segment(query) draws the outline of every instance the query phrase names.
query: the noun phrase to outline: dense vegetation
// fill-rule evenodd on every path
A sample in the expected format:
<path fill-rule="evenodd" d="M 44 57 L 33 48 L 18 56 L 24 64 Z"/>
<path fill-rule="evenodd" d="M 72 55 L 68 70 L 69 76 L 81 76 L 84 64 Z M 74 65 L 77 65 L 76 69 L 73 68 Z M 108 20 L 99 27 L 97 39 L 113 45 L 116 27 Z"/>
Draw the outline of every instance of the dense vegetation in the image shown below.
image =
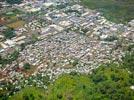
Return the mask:
<path fill-rule="evenodd" d="M 126 68 L 132 72 L 134 73 L 134 50 L 133 52 L 127 53 L 126 54 L 125 58 L 124 56 L 123 59 L 123 64 L 124 68 Z"/>
<path fill-rule="evenodd" d="M 7 28 L 3 33 L 5 37 L 5 38 L 10 39 L 16 36 L 16 35 L 13 28 Z"/>
<path fill-rule="evenodd" d="M 134 0 L 81 0 L 83 5 L 84 5 L 91 9 L 96 9 L 102 12 L 107 19 L 118 23 L 124 23 L 133 19 L 134 19 Z"/>
<path fill-rule="evenodd" d="M 8 100 L 45 100 L 45 96 L 44 91 L 38 88 L 32 87 L 27 87 L 21 91 L 17 94 Z"/>
<path fill-rule="evenodd" d="M 22 2 L 24 0 L 5 0 L 7 3 L 12 4 L 18 4 Z"/>
<path fill-rule="evenodd" d="M 11 97 L 11 100 L 17 100 L 15 99 L 24 100 L 37 100 L 36 98 L 40 98 L 39 93 L 43 99 L 44 98 L 47 100 L 133 100 L 134 98 L 134 90 L 133 90 L 129 87 L 132 86 L 134 83 L 134 74 L 130 74 L 127 70 L 123 69 L 115 64 L 108 64 L 100 67 L 96 70 L 90 75 L 84 75 L 78 74 L 74 72 L 68 75 L 67 74 L 63 75 L 52 84 L 49 86 L 47 91 L 43 92 L 42 93 L 40 89 L 35 89 L 34 87 L 26 88 L 21 91 L 15 95 Z M 32 99 L 30 98 L 34 98 L 34 99 Z M 32 88 L 32 92 L 31 90 Z"/>
<path fill-rule="evenodd" d="M 48 93 L 47 100 L 60 100 L 58 99 L 65 100 L 133 100 L 134 98 L 134 91 L 130 89 L 130 87 L 133 83 L 134 85 L 134 76 L 133 74 L 129 74 L 126 70 L 116 67 L 116 65 L 110 65 L 106 66 L 103 66 L 98 69 L 95 71 L 94 71 L 92 75 L 77 75 L 79 74 L 73 75 L 65 75 L 59 78 L 54 84 L 55 85 L 50 86 L 50 90 L 48 90 Z"/>
<path fill-rule="evenodd" d="M 29 63 L 25 63 L 23 67 L 25 70 L 29 70 L 31 66 Z"/>
<path fill-rule="evenodd" d="M 6 58 L 3 58 L 0 54 L 0 63 L 2 66 L 7 64 L 11 64 L 13 60 L 14 61 L 17 60 L 17 59 L 19 55 L 19 51 L 15 50 L 17 51 L 15 51 Z"/>
<path fill-rule="evenodd" d="M 131 44 L 133 45 L 129 45 L 127 48 L 127 50 L 126 55 L 121 59 L 123 60 L 122 63 L 122 67 L 126 68 L 128 70 L 134 74 L 134 44 Z"/>

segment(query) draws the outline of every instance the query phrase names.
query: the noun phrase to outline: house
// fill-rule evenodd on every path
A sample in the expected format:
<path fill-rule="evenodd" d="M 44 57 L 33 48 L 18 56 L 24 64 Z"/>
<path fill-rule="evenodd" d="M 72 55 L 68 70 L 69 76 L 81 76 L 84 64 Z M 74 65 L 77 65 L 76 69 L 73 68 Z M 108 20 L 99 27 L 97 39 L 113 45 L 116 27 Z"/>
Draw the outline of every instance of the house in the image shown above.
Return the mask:
<path fill-rule="evenodd" d="M 60 20 L 59 25 L 65 28 L 69 28 L 73 23 L 70 21 L 61 21 Z"/>

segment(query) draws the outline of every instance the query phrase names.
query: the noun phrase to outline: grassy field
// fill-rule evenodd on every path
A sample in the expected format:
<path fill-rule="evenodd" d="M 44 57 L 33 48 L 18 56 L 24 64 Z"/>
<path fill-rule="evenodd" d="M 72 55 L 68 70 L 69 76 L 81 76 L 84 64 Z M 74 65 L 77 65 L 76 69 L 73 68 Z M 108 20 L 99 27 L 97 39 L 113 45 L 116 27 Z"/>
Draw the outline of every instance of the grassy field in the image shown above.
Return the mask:
<path fill-rule="evenodd" d="M 26 88 L 19 92 L 10 99 L 10 100 L 27 100 L 25 99 L 24 99 L 25 95 L 30 99 L 26 99 L 28 100 L 43 100 L 38 98 L 40 97 L 39 95 L 46 100 L 133 100 L 134 98 L 134 91 L 130 89 L 130 87 L 133 83 L 134 85 L 134 75 L 127 72 L 128 71 L 118 67 L 117 68 L 115 64 L 111 64 L 113 65 L 102 66 L 95 71 L 94 71 L 92 75 L 80 75 L 75 73 L 67 74 L 63 75 L 57 79 L 54 83 L 54 84 L 49 85 L 48 90 L 44 92 L 44 91 L 34 87 L 28 88 Z M 35 99 L 31 99 L 31 97 L 33 98 Z"/>
<path fill-rule="evenodd" d="M 125 23 L 133 19 L 134 19 L 134 0 L 81 0 L 82 2 L 82 4 L 91 9 L 95 9 L 103 13 L 106 18 L 111 21 L 118 23 Z"/>
<path fill-rule="evenodd" d="M 11 28 L 19 28 L 24 27 L 22 26 L 26 23 L 24 21 L 20 20 L 17 21 L 6 25 Z"/>
<path fill-rule="evenodd" d="M 23 20 L 19 19 L 18 15 L 19 16 L 24 13 L 16 9 L 13 10 L 6 13 L 0 14 L 0 18 L 3 18 L 4 20 L 4 22 L 2 22 L 4 23 L 0 22 L 1 25 L 1 23 L 7 26 L 11 28 L 18 28 L 22 27 L 25 23 Z"/>

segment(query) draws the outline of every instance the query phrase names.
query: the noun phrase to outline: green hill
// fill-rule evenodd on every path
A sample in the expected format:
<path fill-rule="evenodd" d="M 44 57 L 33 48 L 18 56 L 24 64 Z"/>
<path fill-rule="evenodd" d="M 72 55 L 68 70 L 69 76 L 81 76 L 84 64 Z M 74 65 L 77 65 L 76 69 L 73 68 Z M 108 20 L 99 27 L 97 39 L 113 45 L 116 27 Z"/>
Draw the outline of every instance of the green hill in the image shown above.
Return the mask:
<path fill-rule="evenodd" d="M 125 23 L 133 19 L 134 19 L 134 0 L 81 0 L 82 2 L 82 4 L 91 9 L 95 9 L 103 13 L 104 15 L 107 19 L 117 23 Z"/>
<path fill-rule="evenodd" d="M 23 90 L 19 92 L 15 95 L 11 97 L 11 100 L 133 100 L 134 98 L 134 90 L 130 89 L 130 85 L 131 87 L 134 83 L 134 76 L 133 74 L 129 74 L 127 70 L 117 67 L 117 65 L 113 64 L 112 65 L 102 66 L 95 71 L 90 75 L 82 75 L 74 73 L 68 74 L 63 75 L 52 84 L 48 87 L 48 90 L 44 92 L 43 90 L 32 87 L 23 89 Z"/>

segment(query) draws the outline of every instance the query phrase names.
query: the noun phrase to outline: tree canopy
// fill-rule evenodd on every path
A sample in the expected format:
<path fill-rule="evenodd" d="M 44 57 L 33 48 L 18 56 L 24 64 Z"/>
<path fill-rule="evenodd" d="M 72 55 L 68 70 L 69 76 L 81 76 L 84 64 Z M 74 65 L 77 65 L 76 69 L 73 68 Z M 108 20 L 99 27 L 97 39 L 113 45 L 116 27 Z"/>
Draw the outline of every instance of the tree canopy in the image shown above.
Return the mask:
<path fill-rule="evenodd" d="M 127 51 L 125 55 L 122 59 L 123 61 L 122 65 L 123 67 L 128 69 L 130 72 L 134 73 L 134 50 L 133 52 L 134 48 L 134 45 L 129 45 L 127 49 L 128 49 L 128 53 Z"/>
<path fill-rule="evenodd" d="M 24 0 L 6 0 L 7 3 L 12 4 L 18 4 L 22 2 Z"/>
<path fill-rule="evenodd" d="M 3 32 L 3 33 L 6 38 L 9 39 L 13 38 L 15 35 L 14 29 L 10 28 L 9 28 L 7 29 Z"/>

